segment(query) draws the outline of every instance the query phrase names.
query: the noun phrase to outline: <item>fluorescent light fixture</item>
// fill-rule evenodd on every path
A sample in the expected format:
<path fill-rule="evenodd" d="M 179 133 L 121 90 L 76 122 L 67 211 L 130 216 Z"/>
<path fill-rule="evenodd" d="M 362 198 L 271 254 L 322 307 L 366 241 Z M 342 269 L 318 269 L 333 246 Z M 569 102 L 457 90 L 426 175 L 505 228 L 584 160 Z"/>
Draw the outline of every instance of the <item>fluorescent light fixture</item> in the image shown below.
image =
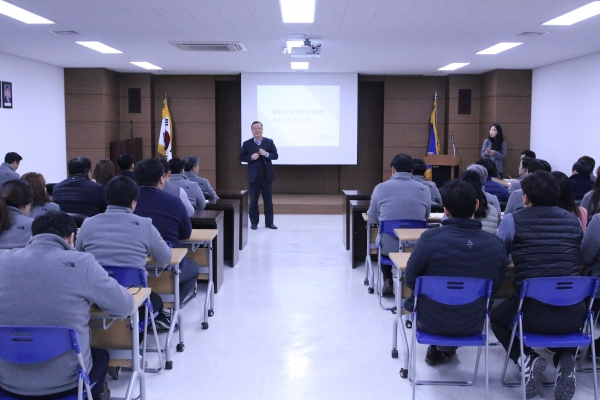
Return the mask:
<path fill-rule="evenodd" d="M 295 70 L 307 70 L 309 67 L 309 62 L 291 62 L 291 68 Z"/>
<path fill-rule="evenodd" d="M 521 42 L 502 42 L 476 53 L 477 54 L 497 54 L 501 52 L 505 51 L 520 45 L 524 43 Z"/>
<path fill-rule="evenodd" d="M 314 23 L 315 5 L 316 0 L 280 0 L 280 4 L 283 23 Z"/>
<path fill-rule="evenodd" d="M 30 12 L 21 8 L 6 2 L 2 0 L 0 0 L 0 14 L 3 14 L 7 16 L 28 24 L 54 24 L 54 22 Z"/>
<path fill-rule="evenodd" d="M 100 42 L 94 41 L 76 41 L 76 43 L 89 48 L 96 51 L 107 54 L 118 54 L 123 52 L 104 44 Z"/>
<path fill-rule="evenodd" d="M 461 68 L 470 64 L 471 63 L 452 63 L 438 69 L 440 71 L 452 71 Z"/>
<path fill-rule="evenodd" d="M 600 1 L 594 1 L 583 6 L 544 23 L 541 25 L 571 25 L 581 21 L 592 17 L 600 14 Z"/>
<path fill-rule="evenodd" d="M 162 68 L 152 64 L 148 62 L 130 62 L 130 63 L 145 69 L 152 70 L 161 70 Z"/>
<path fill-rule="evenodd" d="M 288 40 L 287 42 L 286 40 L 287 53 L 290 54 L 291 54 L 293 46 L 294 47 L 301 47 L 304 45 L 304 41 L 302 40 Z"/>

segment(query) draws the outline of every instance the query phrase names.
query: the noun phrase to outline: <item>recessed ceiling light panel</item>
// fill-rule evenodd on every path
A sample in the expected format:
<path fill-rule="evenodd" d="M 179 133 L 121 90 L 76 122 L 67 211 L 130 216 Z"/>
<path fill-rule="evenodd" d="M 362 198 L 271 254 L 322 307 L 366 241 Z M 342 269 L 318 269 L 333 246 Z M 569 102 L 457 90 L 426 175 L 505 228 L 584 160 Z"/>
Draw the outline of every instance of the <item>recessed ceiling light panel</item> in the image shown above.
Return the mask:
<path fill-rule="evenodd" d="M 54 22 L 45 18 L 28 11 L 2 0 L 0 0 L 0 13 L 12 18 L 28 24 L 54 24 Z"/>
<path fill-rule="evenodd" d="M 600 14 L 600 1 L 594 1 L 574 10 L 560 16 L 544 23 L 541 25 L 571 25 L 581 21 L 592 17 Z"/>
<path fill-rule="evenodd" d="M 476 53 L 477 54 L 483 55 L 488 54 L 497 54 L 501 52 L 505 51 L 520 45 L 524 43 L 520 42 L 502 42 L 495 45 Z"/>
<path fill-rule="evenodd" d="M 284 23 L 314 23 L 315 5 L 316 0 L 279 0 L 281 9 L 282 19 Z"/>
<path fill-rule="evenodd" d="M 96 41 L 76 41 L 76 43 L 89 48 L 96 51 L 106 54 L 118 54 L 122 53 L 122 51 L 115 49 L 100 42 Z"/>
<path fill-rule="evenodd" d="M 291 62 L 291 69 L 296 70 L 307 70 L 309 67 L 309 62 Z"/>
<path fill-rule="evenodd" d="M 132 64 L 148 70 L 161 70 L 162 68 L 152 64 L 148 62 L 129 62 Z"/>
<path fill-rule="evenodd" d="M 452 71 L 461 68 L 470 64 L 471 63 L 452 63 L 438 69 L 440 71 Z"/>

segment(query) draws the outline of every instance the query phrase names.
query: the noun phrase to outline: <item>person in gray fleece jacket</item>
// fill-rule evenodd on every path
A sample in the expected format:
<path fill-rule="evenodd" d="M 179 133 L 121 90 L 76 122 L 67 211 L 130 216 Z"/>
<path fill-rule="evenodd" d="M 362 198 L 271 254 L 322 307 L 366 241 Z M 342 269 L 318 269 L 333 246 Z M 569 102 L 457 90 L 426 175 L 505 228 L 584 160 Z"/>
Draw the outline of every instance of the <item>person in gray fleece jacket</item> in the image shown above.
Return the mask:
<path fill-rule="evenodd" d="M 35 219 L 32 227 L 33 237 L 26 247 L 0 253 L 0 325 L 17 326 L 61 326 L 73 328 L 77 334 L 86 369 L 89 373 L 91 382 L 96 384 L 92 389 L 92 396 L 94 400 L 108 398 L 109 394 L 104 381 L 108 364 L 108 351 L 90 348 L 90 330 L 88 325 L 91 305 L 95 304 L 103 311 L 120 319 L 132 314 L 135 310 L 133 297 L 121 286 L 96 262 L 93 255 L 74 251 L 72 246 L 77 228 L 71 217 L 61 212 L 50 212 Z M 77 390 L 77 375 L 73 373 L 80 365 L 74 352 L 66 352 L 48 361 L 38 364 L 14 364 L 0 359 L 0 388 L 23 396 L 40 396 Z"/>
<path fill-rule="evenodd" d="M 33 220 L 27 216 L 30 210 L 33 197 L 32 191 L 26 183 L 20 180 L 12 180 L 4 183 L 0 190 L 0 250 L 5 250 L 25 247 L 31 236 L 31 227 Z"/>

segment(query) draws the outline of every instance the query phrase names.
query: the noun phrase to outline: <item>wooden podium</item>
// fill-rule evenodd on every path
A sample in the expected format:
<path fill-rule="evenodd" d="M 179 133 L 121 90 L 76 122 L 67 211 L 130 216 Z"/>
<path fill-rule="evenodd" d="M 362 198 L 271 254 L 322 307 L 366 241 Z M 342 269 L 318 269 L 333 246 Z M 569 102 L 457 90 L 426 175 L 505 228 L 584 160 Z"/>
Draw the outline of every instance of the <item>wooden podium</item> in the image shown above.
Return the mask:
<path fill-rule="evenodd" d="M 425 164 L 432 166 L 432 180 L 439 187 L 443 186 L 443 184 L 450 180 L 457 178 L 460 172 L 461 160 L 459 157 L 455 157 L 451 155 L 428 155 L 424 157 Z"/>

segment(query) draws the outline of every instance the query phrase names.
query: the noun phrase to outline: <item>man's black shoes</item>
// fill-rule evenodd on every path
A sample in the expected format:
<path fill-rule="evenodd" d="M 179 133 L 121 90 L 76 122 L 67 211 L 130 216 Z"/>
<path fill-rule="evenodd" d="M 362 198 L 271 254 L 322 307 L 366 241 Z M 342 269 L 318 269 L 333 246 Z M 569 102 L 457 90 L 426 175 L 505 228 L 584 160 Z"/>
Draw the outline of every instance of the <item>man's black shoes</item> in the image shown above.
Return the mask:
<path fill-rule="evenodd" d="M 273 224 L 269 224 L 271 225 L 266 225 L 266 228 L 273 229 L 279 229 Z"/>
<path fill-rule="evenodd" d="M 257 225 L 251 225 L 251 229 L 253 230 L 257 230 Z"/>
<path fill-rule="evenodd" d="M 447 361 L 455 355 L 457 351 L 444 351 L 440 350 L 435 346 L 432 345 L 428 347 L 426 356 L 425 361 L 429 366 L 434 366 Z"/>

